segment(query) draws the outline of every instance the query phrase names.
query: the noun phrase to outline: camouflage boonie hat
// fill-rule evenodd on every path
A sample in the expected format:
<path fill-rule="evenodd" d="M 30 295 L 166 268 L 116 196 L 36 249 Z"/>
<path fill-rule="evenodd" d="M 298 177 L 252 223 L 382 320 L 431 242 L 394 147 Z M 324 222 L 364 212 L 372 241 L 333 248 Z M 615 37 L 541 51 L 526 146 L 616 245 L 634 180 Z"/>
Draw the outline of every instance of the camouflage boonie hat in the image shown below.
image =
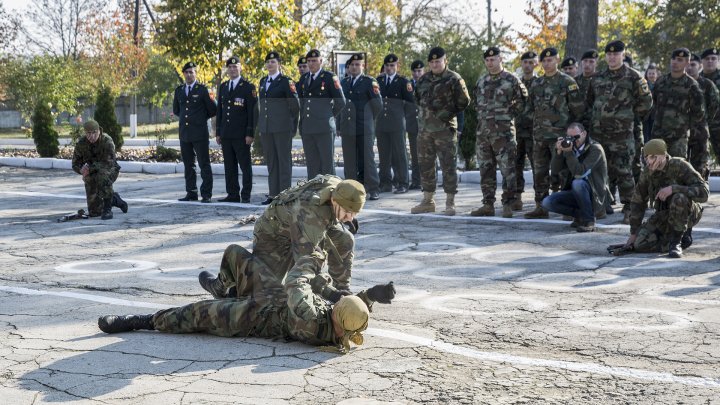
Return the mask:
<path fill-rule="evenodd" d="M 93 120 L 87 120 L 83 125 L 84 131 L 87 132 L 93 132 L 99 130 L 99 125 L 97 121 Z"/>
<path fill-rule="evenodd" d="M 342 180 L 336 187 L 332 194 L 332 198 L 343 208 L 348 211 L 355 213 L 359 213 L 365 203 L 366 195 L 365 190 L 363 185 L 355 180 Z"/>
<path fill-rule="evenodd" d="M 667 152 L 667 146 L 664 140 L 660 139 L 652 139 L 645 144 L 643 148 L 643 156 L 654 155 L 665 155 Z"/>

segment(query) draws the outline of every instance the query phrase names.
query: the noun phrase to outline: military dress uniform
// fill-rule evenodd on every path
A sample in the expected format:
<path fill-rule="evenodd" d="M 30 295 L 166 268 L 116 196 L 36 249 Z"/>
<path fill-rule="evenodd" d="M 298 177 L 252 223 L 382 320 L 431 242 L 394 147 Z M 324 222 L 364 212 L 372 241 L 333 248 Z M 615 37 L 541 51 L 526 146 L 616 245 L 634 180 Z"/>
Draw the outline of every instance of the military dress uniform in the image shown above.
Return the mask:
<path fill-rule="evenodd" d="M 709 130 L 710 143 L 713 149 L 717 162 L 720 163 L 720 106 L 719 109 L 714 115 L 710 111 L 706 111 Z M 704 71 L 700 73 L 701 77 L 708 79 L 714 83 L 716 87 L 720 90 L 720 69 L 716 69 L 715 71 Z M 717 48 L 710 48 L 702 51 L 701 58 L 703 59 L 709 56 L 714 55 L 720 57 L 720 50 Z"/>
<path fill-rule="evenodd" d="M 634 125 L 637 117 L 645 117 L 652 108 L 652 96 L 646 81 L 639 72 L 623 64 L 616 70 L 607 69 L 596 74 L 591 83 L 587 96 L 588 105 L 591 110 L 591 129 L 592 137 L 602 145 L 606 154 L 608 165 L 608 175 L 610 184 L 616 184 L 620 195 L 620 201 L 626 205 L 630 202 L 635 184 L 632 168 L 632 164 L 636 149 L 636 139 L 634 135 Z M 612 42 L 607 46 L 617 46 Z M 623 208 L 626 212 L 628 207 Z"/>
<path fill-rule="evenodd" d="M 291 186 L 292 174 L 292 139 L 296 131 L 296 124 L 300 107 L 295 83 L 288 77 L 278 72 L 274 77 L 266 76 L 261 79 L 259 85 L 259 116 L 258 123 L 263 152 L 268 169 L 269 197 L 274 198 L 283 190 Z M 272 59 L 278 56 L 272 52 L 267 57 L 275 55 Z"/>
<path fill-rule="evenodd" d="M 574 120 L 581 117 L 585 110 L 584 99 L 575 80 L 563 72 L 558 71 L 552 76 L 546 75 L 536 78 L 529 91 L 526 114 L 533 115 L 533 143 L 534 184 L 536 209 L 525 214 L 525 218 L 547 218 L 549 213 L 541 207 L 542 200 L 548 195 L 551 187 L 556 190 L 560 187 L 556 177 L 550 178 L 550 165 L 552 156 L 555 152 L 555 145 L 559 137 L 564 137 L 568 126 Z M 540 54 L 541 59 L 550 56 L 557 56 L 557 50 L 553 48 L 547 48 Z"/>
<path fill-rule="evenodd" d="M 338 126 L 338 130 L 342 140 L 342 146 L 344 166 L 344 175 L 346 179 L 354 179 L 363 184 L 370 199 L 377 199 L 379 191 L 379 178 L 374 157 L 375 131 L 375 125 L 377 117 L 382 107 L 382 101 L 378 83 L 373 77 L 362 74 L 355 77 L 349 76 L 343 79 L 341 83 L 343 93 L 346 99 L 346 103 Z M 362 55 L 354 54 L 351 59 L 362 60 Z"/>
<path fill-rule="evenodd" d="M 697 82 L 685 72 L 678 78 L 673 78 L 670 72 L 659 78 L 655 84 L 652 94 L 655 107 L 655 112 L 652 134 L 652 139 L 661 139 L 666 141 L 668 152 L 671 156 L 687 158 L 689 131 L 694 122 L 703 122 L 705 118 L 704 96 Z M 684 49 L 673 51 L 673 56 L 690 57 L 690 52 Z"/>
<path fill-rule="evenodd" d="M 380 92 L 383 98 L 383 110 L 378 114 L 377 127 L 377 145 L 379 157 L 379 178 L 381 191 L 388 191 L 395 185 L 397 193 L 405 193 L 409 188 L 409 173 L 407 151 L 405 136 L 408 127 L 407 122 L 416 119 L 416 110 L 412 84 L 408 79 L 396 73 L 391 77 L 383 74 L 377 78 L 380 88 Z M 392 63 L 397 61 L 397 57 L 392 54 L 385 58 L 386 63 Z"/>
<path fill-rule="evenodd" d="M 524 108 L 527 97 L 527 90 L 518 78 L 503 69 L 499 74 L 487 74 L 479 78 L 474 89 L 474 93 L 476 102 L 475 106 L 478 117 L 482 117 L 478 122 L 476 134 L 476 151 L 480 172 L 483 207 L 472 211 L 470 215 L 485 216 L 495 216 L 494 205 L 497 186 L 496 173 L 496 167 L 499 166 L 503 179 L 503 186 L 502 201 L 504 217 L 512 217 L 512 205 L 517 198 L 516 191 L 517 182 L 516 177 L 516 159 L 517 147 L 514 120 Z M 494 46 L 485 51 L 484 57 L 499 55 L 500 50 Z"/>
<path fill-rule="evenodd" d="M 308 173 L 308 180 L 319 174 L 334 174 L 334 136 L 336 132 L 336 119 L 341 113 L 345 105 L 345 100 L 338 77 L 332 73 L 321 69 L 316 73 L 308 72 L 301 77 L 298 83 L 299 87 L 298 92 L 301 104 L 300 115 L 300 130 Z M 311 50 L 306 57 L 319 57 L 320 53 L 316 50 Z"/>
<path fill-rule="evenodd" d="M 190 200 L 197 200 L 198 192 L 196 181 L 195 161 L 196 157 L 201 173 L 202 183 L 200 189 L 200 194 L 204 200 L 209 201 L 212 195 L 213 180 L 209 156 L 209 132 L 207 120 L 215 116 L 217 111 L 217 106 L 210 96 L 207 87 L 195 81 L 191 84 L 184 84 L 177 87 L 174 92 L 173 113 L 179 117 L 179 136 L 182 160 L 183 160 L 186 192 L 186 198 Z M 195 63 L 187 63 L 183 69 L 194 68 Z"/>
<path fill-rule="evenodd" d="M 252 171 L 251 146 L 246 141 L 246 137 L 254 137 L 255 125 L 255 112 L 257 101 L 257 93 L 254 85 L 241 76 L 236 79 L 222 82 L 218 91 L 218 117 L 216 121 L 216 134 L 220 139 L 224 160 L 225 179 L 228 202 L 240 200 L 245 203 L 249 202 L 252 189 Z M 238 180 L 238 165 L 242 174 L 242 190 Z M 238 63 L 239 59 L 233 62 L 234 57 L 229 59 L 228 63 Z"/>

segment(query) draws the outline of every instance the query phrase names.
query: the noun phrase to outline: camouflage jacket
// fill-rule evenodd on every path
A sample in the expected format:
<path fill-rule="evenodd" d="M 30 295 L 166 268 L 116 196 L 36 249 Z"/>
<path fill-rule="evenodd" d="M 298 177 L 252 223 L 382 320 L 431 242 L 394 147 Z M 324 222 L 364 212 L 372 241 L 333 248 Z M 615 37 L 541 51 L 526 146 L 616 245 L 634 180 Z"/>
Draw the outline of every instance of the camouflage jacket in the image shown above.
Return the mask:
<path fill-rule="evenodd" d="M 469 104 L 470 97 L 463 78 L 455 72 L 447 69 L 437 76 L 431 72 L 427 72 L 418 80 L 415 92 L 416 102 L 419 111 L 418 122 L 420 130 L 428 132 L 437 132 L 449 129 L 457 129 L 456 114 L 464 110 Z"/>
<path fill-rule="evenodd" d="M 677 79 L 673 79 L 669 73 L 660 77 L 655 84 L 653 91 L 653 99 L 655 106 L 655 113 L 652 131 L 652 138 L 667 139 L 676 139 L 687 137 L 689 128 L 693 122 L 703 121 L 705 118 L 704 97 L 696 81 L 686 74 Z"/>
<path fill-rule="evenodd" d="M 82 137 L 77 143 L 75 147 L 72 162 L 72 169 L 79 174 L 83 165 L 88 164 L 91 176 L 100 172 L 109 172 L 119 170 L 120 167 L 116 160 L 115 147 L 112 138 L 104 132 L 95 143 L 90 143 L 86 137 Z"/>
<path fill-rule="evenodd" d="M 618 133 L 633 133 L 635 117 L 644 118 L 652 107 L 653 99 L 647 83 L 640 73 L 624 65 L 616 70 L 607 69 L 596 74 L 590 84 L 587 95 L 588 106 L 591 110 L 592 133 L 597 138 L 603 139 L 605 134 Z"/>
<path fill-rule="evenodd" d="M 558 71 L 555 75 L 538 77 L 534 82 L 529 92 L 529 99 L 527 105 L 528 112 L 533 118 L 533 136 L 537 138 L 556 138 L 564 135 L 568 126 L 572 121 L 580 118 L 585 110 L 585 99 L 580 93 L 578 85 L 573 78 L 562 72 Z"/>
<path fill-rule="evenodd" d="M 715 84 L 716 88 L 720 90 L 720 70 L 715 70 L 714 72 L 705 74 L 705 72 L 700 73 L 700 76 L 708 79 Z M 708 111 L 708 124 L 711 129 L 720 129 L 720 111 L 717 111 L 714 118 L 710 117 L 710 113 Z"/>
<path fill-rule="evenodd" d="M 531 132 L 533 125 L 533 119 L 532 114 L 528 112 L 527 108 L 523 108 L 523 109 L 518 115 L 515 122 L 517 129 L 525 130 L 525 132 Z M 533 74 L 533 78 L 526 80 L 523 78 L 520 79 L 522 83 L 525 87 L 529 96 L 529 91 L 533 83 L 537 76 Z M 526 98 L 525 102 L 527 105 L 528 98 Z"/>
<path fill-rule="evenodd" d="M 515 132 L 514 121 L 524 109 L 527 96 L 527 90 L 520 80 L 512 74 L 504 70 L 496 75 L 488 74 L 478 79 L 474 91 L 476 100 L 475 107 L 478 114 L 478 131 L 486 130 L 493 133 L 502 132 Z"/>
<path fill-rule="evenodd" d="M 595 73 L 589 77 L 585 77 L 583 73 L 580 73 L 575 79 L 578 85 L 580 93 L 585 100 L 586 105 L 586 109 L 580 120 L 587 130 L 590 130 L 591 124 L 591 109 L 588 105 L 587 98 L 588 92 L 592 81 L 596 74 Z"/>
<path fill-rule="evenodd" d="M 712 122 L 716 122 L 720 113 L 720 94 L 718 89 L 712 81 L 703 77 L 698 77 L 698 84 L 704 96 L 704 105 L 706 114 L 705 121 L 692 123 L 694 124 L 703 126 Z"/>
<path fill-rule="evenodd" d="M 648 205 L 657 210 L 663 209 L 663 202 L 655 198 L 659 190 L 668 186 L 672 186 L 672 193 L 683 193 L 691 200 L 698 203 L 706 202 L 708 198 L 708 183 L 704 181 L 700 174 L 683 158 L 671 157 L 667 155 L 668 161 L 664 169 L 653 173 L 645 166 L 642 171 L 632 197 L 630 207 L 630 233 L 635 235 L 641 224 Z"/>

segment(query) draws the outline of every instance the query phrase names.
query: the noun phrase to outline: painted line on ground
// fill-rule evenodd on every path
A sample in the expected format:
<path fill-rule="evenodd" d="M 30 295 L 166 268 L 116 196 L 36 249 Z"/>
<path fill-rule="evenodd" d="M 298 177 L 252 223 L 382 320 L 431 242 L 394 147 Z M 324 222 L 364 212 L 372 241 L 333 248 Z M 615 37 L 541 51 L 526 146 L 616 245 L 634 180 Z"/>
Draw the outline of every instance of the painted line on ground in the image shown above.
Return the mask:
<path fill-rule="evenodd" d="M 714 379 L 706 377 L 692 377 L 680 376 L 670 373 L 623 367 L 606 366 L 599 364 L 557 360 L 540 359 L 495 352 L 486 352 L 433 339 L 409 334 L 398 331 L 373 328 L 367 328 L 366 333 L 373 336 L 392 339 L 427 347 L 442 352 L 454 354 L 487 362 L 559 369 L 568 371 L 610 375 L 617 377 L 631 378 L 656 382 L 662 382 L 713 388 L 720 388 L 720 379 Z M 151 309 L 165 309 L 173 306 L 154 303 L 117 299 L 96 295 L 68 292 L 55 292 L 0 285 L 0 291 L 4 291 L 24 295 L 47 295 L 79 299 L 108 304 Z"/>
<path fill-rule="evenodd" d="M 371 213 L 396 216 L 422 218 L 433 218 L 459 221 L 482 222 L 502 222 L 523 224 L 539 223 L 552 224 L 569 225 L 568 221 L 549 219 L 536 219 L 530 220 L 521 218 L 483 217 L 461 216 L 448 216 L 436 214 L 412 214 L 405 212 L 375 209 L 364 209 L 361 213 Z M 125 198 L 127 202 L 158 204 L 169 204 L 214 206 L 226 206 L 240 208 L 264 208 L 265 206 L 257 204 L 233 203 L 211 202 L 212 203 L 189 202 L 182 202 L 175 200 L 167 200 L 144 198 Z M 57 194 L 37 192 L 0 191 L 0 194 L 15 195 L 35 197 L 52 197 L 70 199 L 86 199 L 84 195 Z M 629 225 L 617 224 L 608 224 L 596 223 L 596 228 L 607 229 L 622 229 L 629 230 Z M 692 231 L 707 233 L 720 234 L 720 229 L 716 228 L 696 227 Z"/>

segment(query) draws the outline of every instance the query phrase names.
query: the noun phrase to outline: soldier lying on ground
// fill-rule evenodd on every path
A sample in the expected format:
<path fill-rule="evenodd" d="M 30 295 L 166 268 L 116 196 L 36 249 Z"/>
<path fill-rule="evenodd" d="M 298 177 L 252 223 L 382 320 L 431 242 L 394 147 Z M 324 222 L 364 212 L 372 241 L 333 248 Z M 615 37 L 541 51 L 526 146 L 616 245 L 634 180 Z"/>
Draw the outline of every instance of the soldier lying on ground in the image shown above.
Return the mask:
<path fill-rule="evenodd" d="M 113 191 L 113 184 L 118 176 L 120 167 L 116 160 L 114 143 L 110 136 L 102 132 L 97 121 L 89 120 L 83 125 L 86 136 L 80 139 L 75 147 L 72 162 L 72 167 L 75 172 L 82 175 L 85 186 L 87 202 L 90 217 L 100 216 L 104 220 L 113 219 L 112 206 L 120 208 L 125 213 L 129 210 L 126 202 L 120 198 L 119 194 Z"/>
<path fill-rule="evenodd" d="M 682 249 L 688 248 L 692 243 L 692 227 L 698 223 L 702 215 L 702 208 L 699 203 L 707 202 L 708 196 L 708 185 L 686 160 L 668 155 L 666 143 L 660 139 L 653 139 L 646 144 L 643 151 L 647 165 L 643 170 L 634 191 L 631 202 L 630 221 L 630 236 L 624 246 L 613 245 L 607 249 L 615 254 L 613 247 L 625 251 L 648 252 L 668 252 L 671 258 L 682 258 Z M 642 222 L 649 200 L 655 212 L 647 221 Z"/>
<path fill-rule="evenodd" d="M 385 285 L 377 285 L 356 295 L 351 295 L 346 291 L 339 291 L 332 287 L 330 277 L 326 274 L 318 274 L 319 266 L 295 266 L 288 274 L 283 288 L 272 270 L 242 247 L 231 244 L 226 250 L 223 260 L 223 267 L 233 269 L 231 276 L 238 286 L 243 286 L 249 295 L 243 298 L 230 298 L 202 301 L 184 306 L 162 310 L 152 315 L 103 316 L 98 319 L 98 327 L 107 334 L 144 329 L 172 333 L 204 332 L 219 336 L 284 338 L 314 345 L 333 345 L 347 353 L 350 348 L 349 341 L 359 345 L 363 342 L 361 332 L 366 329 L 373 302 L 390 303 L 396 293 L 392 282 Z"/>

